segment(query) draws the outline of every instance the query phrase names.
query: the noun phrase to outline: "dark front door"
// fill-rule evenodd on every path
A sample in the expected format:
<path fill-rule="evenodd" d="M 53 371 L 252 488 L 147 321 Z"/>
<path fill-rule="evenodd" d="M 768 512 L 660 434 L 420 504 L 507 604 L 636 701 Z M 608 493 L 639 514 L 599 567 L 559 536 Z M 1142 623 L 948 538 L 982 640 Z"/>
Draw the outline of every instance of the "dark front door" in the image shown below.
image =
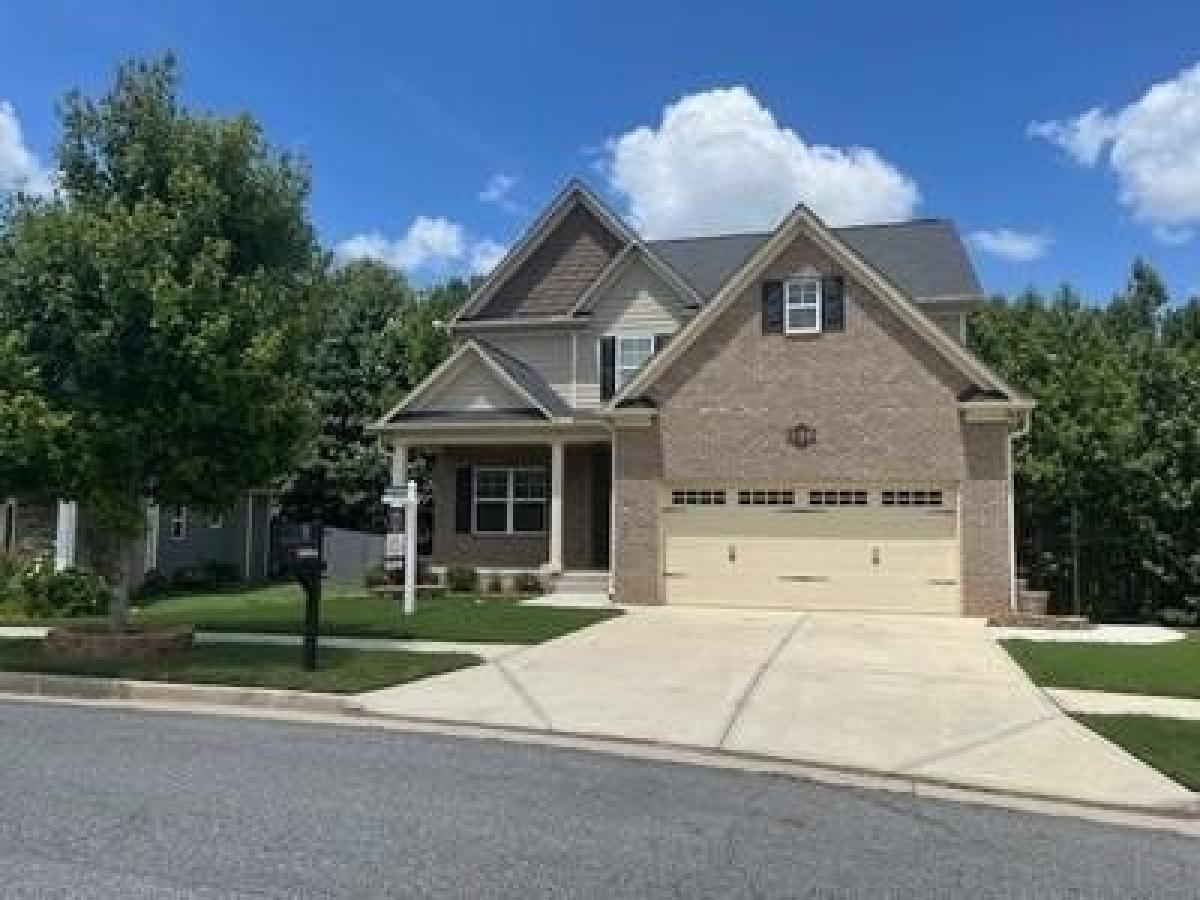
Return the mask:
<path fill-rule="evenodd" d="M 611 495 L 611 448 L 607 445 L 597 445 L 592 448 L 590 460 L 592 474 L 591 493 L 592 537 L 592 566 L 606 570 L 610 565 Z"/>

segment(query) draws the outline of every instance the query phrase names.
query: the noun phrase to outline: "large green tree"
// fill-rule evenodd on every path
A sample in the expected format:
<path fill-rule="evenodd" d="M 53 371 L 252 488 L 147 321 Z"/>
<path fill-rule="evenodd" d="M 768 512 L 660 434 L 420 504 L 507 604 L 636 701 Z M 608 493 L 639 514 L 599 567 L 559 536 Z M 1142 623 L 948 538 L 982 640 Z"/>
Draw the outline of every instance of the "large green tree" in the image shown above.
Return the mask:
<path fill-rule="evenodd" d="M 385 446 L 367 426 L 426 376 L 449 351 L 449 336 L 437 323 L 450 317 L 467 293 L 466 285 L 456 279 L 426 290 L 415 290 L 402 274 L 372 261 L 353 262 L 335 271 L 323 285 L 322 337 L 313 358 L 312 384 L 319 415 L 319 430 L 307 459 L 289 480 L 283 504 L 290 515 L 354 530 L 381 531 L 385 526 L 385 509 L 379 501 L 391 475 Z"/>
<path fill-rule="evenodd" d="M 314 418 L 304 369 L 314 335 L 315 289 L 323 263 L 306 210 L 310 182 L 305 166 L 270 147 L 259 124 L 248 115 L 221 117 L 188 109 L 179 99 L 177 66 L 170 57 L 122 65 L 110 90 L 96 100 L 73 92 L 61 104 L 62 137 L 57 150 L 60 192 L 49 200 L 18 202 L 0 232 L 0 342 L 12 355 L 0 371 L 0 480 L 6 490 L 79 499 L 128 548 L 141 527 L 143 498 L 220 510 L 250 486 L 260 486 L 287 472 L 312 432 Z M 109 562 L 122 584 L 129 571 L 128 553 L 124 548 Z M 124 603 L 117 602 L 113 617 L 121 622 Z"/>

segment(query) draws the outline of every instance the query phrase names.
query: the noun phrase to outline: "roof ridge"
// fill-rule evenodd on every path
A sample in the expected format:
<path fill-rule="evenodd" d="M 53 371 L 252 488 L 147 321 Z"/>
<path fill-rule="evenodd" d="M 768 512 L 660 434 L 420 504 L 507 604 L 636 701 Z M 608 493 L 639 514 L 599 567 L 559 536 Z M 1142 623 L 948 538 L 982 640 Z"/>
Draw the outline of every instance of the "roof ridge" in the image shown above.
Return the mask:
<path fill-rule="evenodd" d="M 946 223 L 953 224 L 954 220 L 948 217 L 940 216 L 931 216 L 900 220 L 896 220 L 874 223 L 863 223 L 852 225 L 831 227 L 834 232 L 872 228 L 880 228 L 901 227 L 920 224 L 931 224 Z"/>

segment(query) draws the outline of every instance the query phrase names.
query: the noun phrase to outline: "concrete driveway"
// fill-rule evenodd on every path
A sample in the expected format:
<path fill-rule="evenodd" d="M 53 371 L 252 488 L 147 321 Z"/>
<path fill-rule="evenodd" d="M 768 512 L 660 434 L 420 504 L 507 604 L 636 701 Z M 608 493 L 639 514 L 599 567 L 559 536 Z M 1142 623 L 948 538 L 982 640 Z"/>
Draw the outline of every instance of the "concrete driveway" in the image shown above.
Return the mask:
<path fill-rule="evenodd" d="M 978 620 L 818 613 L 658 608 L 640 610 L 551 642 L 518 651 L 469 670 L 360 696 L 364 710 L 378 714 L 677 744 L 908 776 L 1032 795 L 1107 804 L 1170 807 L 1194 802 L 1197 797 L 1067 717 L 1023 675 Z"/>

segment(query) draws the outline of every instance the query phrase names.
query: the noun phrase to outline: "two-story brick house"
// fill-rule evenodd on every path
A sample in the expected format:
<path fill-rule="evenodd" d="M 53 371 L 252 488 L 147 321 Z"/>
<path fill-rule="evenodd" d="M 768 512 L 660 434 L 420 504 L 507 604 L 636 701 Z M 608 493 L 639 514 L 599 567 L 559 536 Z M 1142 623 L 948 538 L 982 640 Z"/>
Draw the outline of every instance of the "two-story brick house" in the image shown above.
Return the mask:
<path fill-rule="evenodd" d="M 1003 613 L 1012 603 L 1011 435 L 1026 425 L 1032 403 L 1005 384 L 963 346 L 965 312 L 982 294 L 953 224 L 934 220 L 832 229 L 801 205 L 768 233 L 644 241 L 582 184 L 573 182 L 555 199 L 449 324 L 458 345 L 446 362 L 375 425 L 394 446 L 394 481 L 403 480 L 412 449 L 433 451 L 434 564 L 541 573 L 552 579 L 583 570 L 599 573 L 618 603 L 733 605 L 978 614 Z"/>

